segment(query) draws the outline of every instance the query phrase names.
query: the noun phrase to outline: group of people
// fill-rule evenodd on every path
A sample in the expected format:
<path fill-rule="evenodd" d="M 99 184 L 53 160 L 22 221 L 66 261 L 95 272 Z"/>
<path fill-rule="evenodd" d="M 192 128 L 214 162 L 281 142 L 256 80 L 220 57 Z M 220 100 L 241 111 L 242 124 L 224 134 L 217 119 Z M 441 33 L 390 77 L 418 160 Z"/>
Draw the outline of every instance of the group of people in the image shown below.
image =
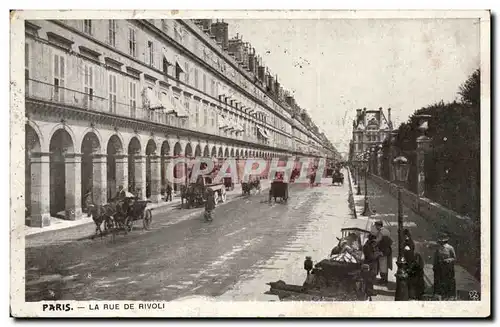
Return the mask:
<path fill-rule="evenodd" d="M 384 226 L 382 221 L 377 221 L 374 225 L 375 229 L 370 234 L 366 242 L 363 247 L 364 263 L 369 267 L 369 271 L 367 281 L 367 291 L 369 296 L 375 295 L 373 287 L 376 281 L 377 275 L 380 275 L 379 283 L 385 286 L 388 282 L 388 271 L 393 269 L 392 260 L 392 240 L 389 230 Z M 434 294 L 441 299 L 455 298 L 456 286 L 454 270 L 454 263 L 456 259 L 454 248 L 448 243 L 449 239 L 447 235 L 443 233 L 438 237 L 438 246 L 434 254 L 433 270 L 434 272 Z M 415 243 L 408 228 L 403 230 L 403 258 L 406 265 L 408 292 L 409 299 L 416 300 L 422 300 L 425 291 L 424 272 L 424 261 L 422 255 L 415 250 Z"/>

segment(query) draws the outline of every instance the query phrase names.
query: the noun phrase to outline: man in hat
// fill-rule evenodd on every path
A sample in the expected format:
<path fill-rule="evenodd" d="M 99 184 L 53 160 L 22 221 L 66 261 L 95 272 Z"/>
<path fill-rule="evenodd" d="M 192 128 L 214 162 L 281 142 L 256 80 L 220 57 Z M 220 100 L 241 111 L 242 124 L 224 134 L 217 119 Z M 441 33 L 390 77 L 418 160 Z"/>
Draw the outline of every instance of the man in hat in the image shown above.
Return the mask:
<path fill-rule="evenodd" d="M 380 280 L 381 284 L 388 284 L 388 270 L 392 270 L 392 241 L 389 230 L 383 226 L 383 222 L 380 220 L 375 223 L 375 227 L 376 231 L 375 235 L 378 249 L 382 254 L 378 260 L 379 265 L 378 270 L 380 274 Z"/>
<path fill-rule="evenodd" d="M 403 246 L 403 252 L 404 258 L 407 264 L 409 298 L 415 300 L 421 300 L 423 296 L 425 290 L 424 273 L 424 261 L 420 253 L 416 251 L 415 243 L 412 238 L 410 231 L 406 228 L 403 232 L 404 237 Z"/>
<path fill-rule="evenodd" d="M 456 259 L 455 249 L 448 243 L 449 239 L 447 233 L 440 233 L 438 240 L 438 246 L 435 252 L 433 269 L 434 273 L 434 294 L 439 296 L 445 299 L 455 297 L 456 295 L 456 286 L 454 266 Z"/>

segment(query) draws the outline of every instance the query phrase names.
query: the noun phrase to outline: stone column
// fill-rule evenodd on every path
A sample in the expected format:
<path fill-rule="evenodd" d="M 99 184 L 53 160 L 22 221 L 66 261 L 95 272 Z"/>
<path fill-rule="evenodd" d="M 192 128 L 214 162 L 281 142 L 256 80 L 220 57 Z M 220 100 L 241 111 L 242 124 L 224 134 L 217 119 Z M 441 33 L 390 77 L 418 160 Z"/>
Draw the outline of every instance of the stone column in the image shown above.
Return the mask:
<path fill-rule="evenodd" d="M 25 163 L 31 165 L 31 199 L 30 203 L 31 209 L 31 213 L 29 225 L 33 227 L 45 227 L 50 225 L 50 153 L 30 153 L 30 162 Z"/>
<path fill-rule="evenodd" d="M 173 167 L 171 167 L 171 157 L 165 155 L 160 157 L 161 159 L 161 168 L 163 171 L 163 179 L 161 182 L 162 187 L 166 192 L 166 187 L 169 183 L 170 184 L 172 188 L 172 192 L 174 192 L 173 188 L 173 184 L 171 178 L 173 177 Z M 172 172 L 169 172 L 169 170 L 172 170 Z"/>
<path fill-rule="evenodd" d="M 116 189 L 114 190 L 114 194 L 112 194 L 112 197 L 114 197 L 116 193 L 119 189 L 121 185 L 122 186 L 124 190 L 128 190 L 128 183 L 129 185 L 128 176 L 128 155 L 126 154 L 121 154 L 121 153 L 115 155 L 116 175 L 115 174 L 116 182 Z"/>
<path fill-rule="evenodd" d="M 65 208 L 65 215 L 67 219 L 72 220 L 80 219 L 82 215 L 81 202 L 81 153 L 68 153 L 64 155 L 65 161 Z"/>
<path fill-rule="evenodd" d="M 99 205 L 105 204 L 107 201 L 107 154 L 93 154 L 92 158 L 93 172 L 93 186 L 92 190 L 93 196 L 93 200 L 94 204 Z"/>
<path fill-rule="evenodd" d="M 151 191 L 151 195 L 150 200 L 155 203 L 161 202 L 161 163 L 160 158 L 162 158 L 154 153 L 150 155 L 151 175 L 151 186 L 150 184 Z"/>
<path fill-rule="evenodd" d="M 144 200 L 146 199 L 146 169 L 145 163 L 146 159 L 144 155 L 136 155 L 134 157 L 135 189 L 134 191 L 139 193 L 137 194 L 140 198 Z"/>
<path fill-rule="evenodd" d="M 419 197 L 425 197 L 425 155 L 427 151 L 428 151 L 430 147 L 430 143 L 431 139 L 424 135 L 417 138 L 417 172 L 418 180 L 417 189 L 417 193 Z"/>

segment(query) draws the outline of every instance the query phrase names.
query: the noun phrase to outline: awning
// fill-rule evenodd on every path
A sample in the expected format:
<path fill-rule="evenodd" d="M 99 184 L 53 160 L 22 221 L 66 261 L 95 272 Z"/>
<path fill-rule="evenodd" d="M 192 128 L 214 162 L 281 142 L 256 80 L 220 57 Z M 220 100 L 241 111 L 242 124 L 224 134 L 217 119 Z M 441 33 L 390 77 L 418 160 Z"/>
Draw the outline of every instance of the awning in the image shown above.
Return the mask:
<path fill-rule="evenodd" d="M 220 129 L 227 129 L 229 127 L 229 123 L 225 117 L 221 115 L 220 115 L 218 120 L 219 128 Z"/>
<path fill-rule="evenodd" d="M 174 101 L 174 104 L 177 117 L 182 118 L 187 118 L 189 117 L 189 113 L 186 110 L 180 99 L 176 97 L 173 97 Z"/>
<path fill-rule="evenodd" d="M 257 126 L 258 131 L 263 137 L 267 139 L 269 138 L 267 134 L 266 135 L 266 131 L 261 128 L 262 127 Z"/>
<path fill-rule="evenodd" d="M 175 58 L 175 63 L 177 68 L 183 73 L 185 73 L 184 68 L 184 60 L 178 55 L 176 55 Z"/>
<path fill-rule="evenodd" d="M 146 87 L 145 92 L 146 97 L 149 104 L 149 109 L 153 110 L 157 109 L 161 109 L 163 108 L 163 104 L 160 101 L 156 96 L 152 89 L 148 87 Z"/>
<path fill-rule="evenodd" d="M 166 60 L 168 64 L 169 65 L 173 66 L 175 62 L 175 60 L 172 55 L 168 53 L 165 49 L 166 48 L 162 48 L 162 52 L 164 57 Z"/>
<path fill-rule="evenodd" d="M 271 136 L 268 132 L 267 130 L 263 129 L 263 131 L 266 136 L 267 139 L 268 137 L 268 140 Z"/>
<path fill-rule="evenodd" d="M 177 114 L 176 110 L 174 105 L 167 94 L 162 92 L 161 94 L 160 92 L 160 101 L 162 104 L 166 114 Z"/>

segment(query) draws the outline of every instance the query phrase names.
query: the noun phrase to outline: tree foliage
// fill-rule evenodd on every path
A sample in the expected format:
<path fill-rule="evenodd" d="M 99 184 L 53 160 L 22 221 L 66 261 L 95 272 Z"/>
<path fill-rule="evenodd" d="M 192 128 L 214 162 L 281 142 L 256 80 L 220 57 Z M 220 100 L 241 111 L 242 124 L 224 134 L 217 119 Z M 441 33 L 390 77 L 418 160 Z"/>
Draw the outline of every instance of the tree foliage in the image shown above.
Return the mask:
<path fill-rule="evenodd" d="M 439 102 L 417 110 L 409 117 L 408 121 L 400 124 L 394 146 L 403 154 L 410 158 L 414 156 L 417 145 L 416 140 L 422 134 L 418 129 L 420 121 L 417 116 L 423 114 L 431 115 L 429 122 L 429 128 L 426 133 L 432 140 L 432 149 L 429 155 L 433 160 L 426 160 L 426 179 L 428 196 L 452 209 L 465 214 L 479 215 L 480 137 L 480 73 L 477 69 L 459 88 L 460 101 L 456 101 L 449 103 Z M 415 166 L 415 160 L 409 161 Z M 388 149 L 388 143 L 383 148 Z"/>

